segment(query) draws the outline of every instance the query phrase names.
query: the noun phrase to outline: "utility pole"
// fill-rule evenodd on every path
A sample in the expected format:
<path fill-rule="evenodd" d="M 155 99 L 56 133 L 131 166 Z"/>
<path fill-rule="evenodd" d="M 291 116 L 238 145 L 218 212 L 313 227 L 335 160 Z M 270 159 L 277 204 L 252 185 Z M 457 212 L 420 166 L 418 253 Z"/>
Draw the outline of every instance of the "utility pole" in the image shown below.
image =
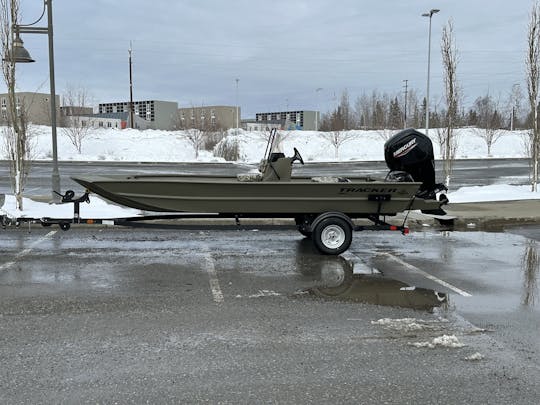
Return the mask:
<path fill-rule="evenodd" d="M 133 90 L 132 69 L 132 44 L 130 40 L 130 47 L 128 51 L 129 55 L 129 70 L 130 92 L 129 113 L 130 128 L 134 129 L 134 116 L 133 95 Z"/>
<path fill-rule="evenodd" d="M 402 81 L 405 83 L 404 88 L 404 129 L 407 128 L 407 107 L 408 89 L 408 80 L 406 79 Z"/>

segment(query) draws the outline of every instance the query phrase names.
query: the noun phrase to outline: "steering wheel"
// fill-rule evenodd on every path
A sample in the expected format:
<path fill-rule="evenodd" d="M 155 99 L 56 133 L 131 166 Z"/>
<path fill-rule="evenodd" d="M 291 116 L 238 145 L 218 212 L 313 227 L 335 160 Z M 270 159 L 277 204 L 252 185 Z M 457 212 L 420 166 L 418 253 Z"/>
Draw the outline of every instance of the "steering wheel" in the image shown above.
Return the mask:
<path fill-rule="evenodd" d="M 291 163 L 297 160 L 303 165 L 304 165 L 304 162 L 302 157 L 297 149 L 297 148 L 294 147 L 294 155 Z"/>

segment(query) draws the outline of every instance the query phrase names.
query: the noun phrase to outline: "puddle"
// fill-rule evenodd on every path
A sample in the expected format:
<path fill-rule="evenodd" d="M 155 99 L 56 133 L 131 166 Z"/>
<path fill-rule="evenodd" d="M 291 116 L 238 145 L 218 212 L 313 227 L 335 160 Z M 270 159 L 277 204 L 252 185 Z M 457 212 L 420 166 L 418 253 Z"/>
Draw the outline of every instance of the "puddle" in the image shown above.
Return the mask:
<path fill-rule="evenodd" d="M 327 299 L 366 303 L 387 306 L 393 306 L 425 310 L 429 311 L 448 303 L 448 295 L 424 288 L 418 288 L 397 280 L 387 278 L 380 274 L 354 274 L 352 264 L 340 257 L 333 257 L 332 260 L 327 259 L 320 262 L 320 279 L 316 286 L 304 290 L 311 295 Z"/>

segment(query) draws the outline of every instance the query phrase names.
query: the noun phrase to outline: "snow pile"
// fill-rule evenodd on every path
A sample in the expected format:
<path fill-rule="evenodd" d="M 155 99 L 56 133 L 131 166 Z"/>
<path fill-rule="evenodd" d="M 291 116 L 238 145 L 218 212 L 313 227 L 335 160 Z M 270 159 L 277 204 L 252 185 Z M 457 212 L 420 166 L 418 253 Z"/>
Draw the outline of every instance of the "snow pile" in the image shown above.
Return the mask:
<path fill-rule="evenodd" d="M 439 337 L 435 337 L 431 342 L 419 342 L 409 343 L 409 345 L 420 348 L 430 348 L 432 349 L 437 347 L 456 348 L 461 348 L 465 346 L 465 345 L 461 343 L 455 335 L 443 335 Z"/>
<path fill-rule="evenodd" d="M 421 320 L 414 318 L 403 318 L 397 319 L 387 318 L 383 318 L 376 321 L 371 321 L 371 325 L 379 325 L 391 330 L 410 332 L 412 331 L 429 330 L 435 329 L 440 327 L 440 323 L 445 321 L 440 320 L 438 321 L 429 321 Z"/>
<path fill-rule="evenodd" d="M 454 192 L 448 193 L 448 197 L 451 203 L 462 203 L 473 202 L 494 201 L 525 200 L 540 199 L 540 193 L 535 193 L 531 192 L 531 186 L 529 185 L 516 186 L 510 185 L 490 185 L 488 186 L 483 186 L 463 187 Z"/>
<path fill-rule="evenodd" d="M 24 211 L 21 211 L 16 208 L 16 201 L 14 195 L 6 195 L 4 203 L 0 210 L 0 215 L 5 215 L 10 218 L 29 218 L 33 219 L 38 218 L 67 219 L 73 218 L 74 212 L 73 204 L 50 204 L 41 202 L 37 202 L 27 198 L 23 198 L 23 203 Z M 84 203 L 80 203 L 80 215 L 81 219 L 110 219 L 125 218 L 143 216 L 143 212 L 141 211 L 108 203 L 104 200 L 94 195 L 92 195 L 90 204 Z"/>
<path fill-rule="evenodd" d="M 471 361 L 479 361 L 483 359 L 484 359 L 484 357 L 481 353 L 477 352 L 471 355 L 464 358 L 464 360 Z"/>

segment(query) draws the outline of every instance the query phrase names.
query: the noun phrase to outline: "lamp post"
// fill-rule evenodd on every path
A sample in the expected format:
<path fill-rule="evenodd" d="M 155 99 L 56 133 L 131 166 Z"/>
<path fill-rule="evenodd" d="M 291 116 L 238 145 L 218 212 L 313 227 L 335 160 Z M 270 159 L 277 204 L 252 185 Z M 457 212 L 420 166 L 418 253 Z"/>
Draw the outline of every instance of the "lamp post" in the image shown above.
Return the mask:
<path fill-rule="evenodd" d="M 320 112 L 319 93 L 324 89 L 320 87 L 315 90 L 317 96 L 316 99 L 317 104 L 317 108 L 315 116 L 315 131 L 318 131 L 320 118 Z"/>
<path fill-rule="evenodd" d="M 60 177 L 58 167 L 57 140 L 56 99 L 54 65 L 53 28 L 52 5 L 52 0 L 44 0 L 44 8 L 43 13 L 39 19 L 33 23 L 27 25 L 13 24 L 12 29 L 15 32 L 16 38 L 13 43 L 13 55 L 12 60 L 16 63 L 29 63 L 34 61 L 30 56 L 19 37 L 20 33 L 48 34 L 49 62 L 50 86 L 50 100 L 52 139 L 52 152 L 53 158 L 52 181 L 52 196 L 53 200 L 58 201 L 60 196 Z M 34 25 L 42 19 L 45 13 L 45 8 L 47 12 L 47 27 L 35 27 Z"/>
<path fill-rule="evenodd" d="M 428 51 L 427 74 L 427 79 L 426 102 L 426 116 L 425 120 L 426 127 L 425 131 L 427 137 L 429 130 L 429 99 L 430 77 L 430 64 L 431 42 L 431 26 L 432 16 L 440 11 L 439 9 L 432 9 L 427 13 L 422 14 L 423 17 L 429 17 L 429 26 L 428 47 Z"/>
<path fill-rule="evenodd" d="M 236 130 L 236 134 L 238 134 L 239 124 L 239 94 L 238 96 L 239 90 L 239 78 L 237 78 L 235 79 L 236 83 Z"/>

